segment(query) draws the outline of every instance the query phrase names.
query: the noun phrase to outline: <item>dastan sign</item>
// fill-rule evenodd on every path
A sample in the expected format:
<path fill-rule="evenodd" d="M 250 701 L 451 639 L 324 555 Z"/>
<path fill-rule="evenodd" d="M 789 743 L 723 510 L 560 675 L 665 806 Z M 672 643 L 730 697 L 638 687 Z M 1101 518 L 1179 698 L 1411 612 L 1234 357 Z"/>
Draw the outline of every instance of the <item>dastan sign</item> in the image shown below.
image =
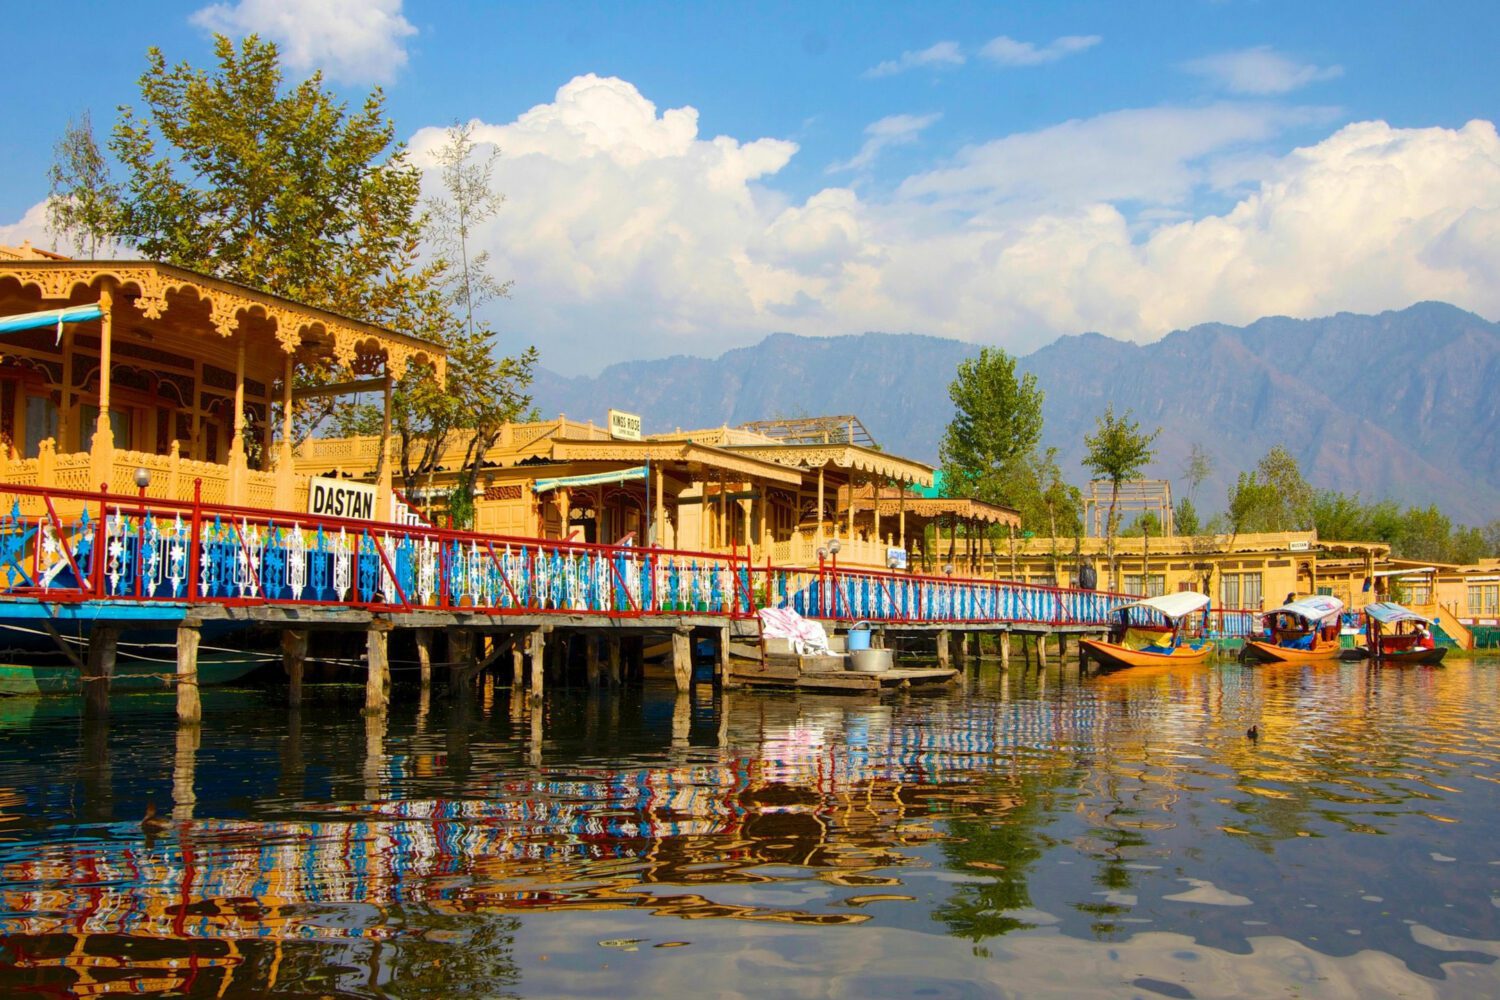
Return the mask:
<path fill-rule="evenodd" d="M 609 430 L 612 438 L 636 441 L 641 440 L 642 421 L 640 415 L 611 409 L 608 413 Z"/>
<path fill-rule="evenodd" d="M 315 477 L 310 480 L 308 510 L 311 514 L 354 519 L 374 520 L 376 501 L 376 488 L 372 485 L 328 478 Z"/>

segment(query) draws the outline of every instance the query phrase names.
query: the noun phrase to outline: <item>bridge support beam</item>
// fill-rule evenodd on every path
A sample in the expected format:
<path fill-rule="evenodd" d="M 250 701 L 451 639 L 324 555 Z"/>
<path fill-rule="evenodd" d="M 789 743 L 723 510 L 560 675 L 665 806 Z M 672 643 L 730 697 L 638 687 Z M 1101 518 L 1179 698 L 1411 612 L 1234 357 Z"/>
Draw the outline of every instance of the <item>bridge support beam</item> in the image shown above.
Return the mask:
<path fill-rule="evenodd" d="M 1047 636 L 1044 632 L 1036 636 L 1036 646 L 1038 665 L 1039 671 L 1045 671 L 1047 667 Z"/>
<path fill-rule="evenodd" d="M 714 679 L 716 685 L 722 685 L 728 676 L 730 667 L 731 629 L 726 625 L 719 628 L 717 637 Z"/>
<path fill-rule="evenodd" d="M 951 658 L 950 639 L 951 633 L 947 630 L 939 630 L 936 634 L 936 653 L 938 666 L 945 669 L 950 667 Z"/>
<path fill-rule="evenodd" d="M 677 690 L 684 693 L 691 689 L 693 665 L 692 660 L 692 637 L 691 629 L 677 627 L 672 634 L 672 663 Z"/>
<path fill-rule="evenodd" d="M 176 682 L 176 712 L 179 723 L 194 724 L 201 722 L 201 702 L 199 686 L 198 656 L 201 637 L 200 629 L 192 626 L 182 626 L 177 629 Z"/>
<path fill-rule="evenodd" d="M 292 708 L 299 708 L 302 702 L 305 662 L 309 645 L 309 634 L 306 630 L 289 629 L 282 632 L 282 653 L 284 670 L 289 680 L 288 705 Z"/>
<path fill-rule="evenodd" d="M 389 622 L 372 621 L 367 630 L 367 676 L 364 712 L 368 715 L 384 714 L 388 708 L 390 685 L 388 650 Z"/>
<path fill-rule="evenodd" d="M 1008 671 L 1010 663 L 1010 633 L 1007 629 L 999 634 L 999 642 L 1001 665 L 1002 671 Z"/>
<path fill-rule="evenodd" d="M 91 632 L 83 674 L 84 715 L 96 717 L 106 716 L 109 711 L 110 687 L 115 668 L 119 630 L 116 626 L 96 625 Z"/>

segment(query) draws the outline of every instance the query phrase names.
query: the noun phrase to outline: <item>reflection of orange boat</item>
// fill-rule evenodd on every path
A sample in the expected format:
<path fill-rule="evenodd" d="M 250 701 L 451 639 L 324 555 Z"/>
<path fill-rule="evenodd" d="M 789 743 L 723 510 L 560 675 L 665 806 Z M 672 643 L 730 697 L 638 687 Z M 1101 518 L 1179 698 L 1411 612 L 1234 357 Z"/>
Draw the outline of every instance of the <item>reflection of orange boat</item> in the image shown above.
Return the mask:
<path fill-rule="evenodd" d="M 1141 599 L 1116 609 L 1117 620 L 1111 629 L 1109 640 L 1081 639 L 1080 646 L 1104 667 L 1115 668 L 1166 665 L 1196 665 L 1206 662 L 1214 647 L 1208 640 L 1183 641 L 1179 634 L 1183 618 L 1208 607 L 1209 597 L 1188 591 Z"/>
<path fill-rule="evenodd" d="M 1339 660 L 1342 650 L 1340 639 L 1340 616 L 1343 609 L 1342 601 L 1330 596 L 1320 595 L 1290 602 L 1267 613 L 1266 618 L 1270 632 L 1270 640 L 1247 640 L 1245 646 L 1246 659 L 1276 662 L 1299 663 L 1322 662 Z"/>

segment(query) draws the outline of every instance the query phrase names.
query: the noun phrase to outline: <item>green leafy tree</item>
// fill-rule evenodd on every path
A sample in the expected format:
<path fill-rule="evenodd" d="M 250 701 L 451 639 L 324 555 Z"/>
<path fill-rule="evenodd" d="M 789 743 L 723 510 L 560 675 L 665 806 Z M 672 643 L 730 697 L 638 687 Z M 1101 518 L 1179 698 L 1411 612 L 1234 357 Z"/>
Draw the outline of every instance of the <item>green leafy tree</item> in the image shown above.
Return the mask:
<path fill-rule="evenodd" d="M 1115 555 L 1115 542 L 1118 529 L 1117 504 L 1120 484 L 1140 477 L 1142 470 L 1156 456 L 1152 445 L 1160 433 L 1159 428 L 1147 434 L 1141 431 L 1139 423 L 1130 419 L 1130 411 L 1117 418 L 1111 402 L 1104 414 L 1097 419 L 1095 434 L 1084 437 L 1087 452 L 1082 464 L 1097 478 L 1107 479 L 1111 485 L 1111 496 L 1106 529 L 1106 553 L 1114 589 L 1119 589 L 1119 570 Z"/>
<path fill-rule="evenodd" d="M 1460 527 L 1454 530 L 1448 549 L 1448 561 L 1461 564 L 1470 564 L 1478 562 L 1489 554 L 1488 544 L 1483 530 L 1476 527 Z"/>
<path fill-rule="evenodd" d="M 1485 541 L 1485 556 L 1490 557 L 1500 557 L 1500 519 L 1490 521 L 1483 530 Z"/>
<path fill-rule="evenodd" d="M 1303 477 L 1297 462 L 1281 445 L 1274 447 L 1262 458 L 1254 472 L 1240 474 L 1229 495 L 1229 516 L 1236 532 L 1280 532 L 1310 530 L 1314 527 L 1316 495 Z"/>
<path fill-rule="evenodd" d="M 1198 535 L 1202 526 L 1195 504 L 1190 497 L 1184 496 L 1179 499 L 1174 508 L 1174 519 L 1176 534 L 1184 536 L 1193 536 Z"/>
<path fill-rule="evenodd" d="M 954 494 L 1018 508 L 1029 492 L 1037 489 L 1033 456 L 1041 436 L 1043 395 L 1033 374 L 1017 377 L 1015 359 L 998 349 L 984 348 L 978 357 L 961 362 L 948 392 L 956 410 L 940 444 L 940 459 L 948 487 Z"/>
<path fill-rule="evenodd" d="M 54 148 L 54 158 L 48 172 L 50 188 L 46 211 L 48 231 L 54 236 L 54 250 L 59 237 L 66 239 L 73 253 L 95 260 L 111 244 L 119 228 L 121 189 L 111 178 L 110 164 L 95 140 L 90 113 L 85 111 L 79 119 L 69 121 L 63 135 Z"/>
<path fill-rule="evenodd" d="M 1393 552 L 1403 558 L 1415 560 L 1444 562 L 1449 560 L 1450 537 L 1452 533 L 1451 521 L 1433 504 L 1425 508 L 1410 507 L 1405 513 L 1401 532 L 1393 547 Z"/>
<path fill-rule="evenodd" d="M 489 270 L 490 253 L 486 250 L 474 251 L 471 244 L 474 228 L 494 217 L 504 202 L 504 196 L 493 188 L 493 169 L 501 151 L 492 148 L 488 155 L 482 157 L 473 136 L 475 126 L 471 123 L 454 123 L 446 132 L 446 142 L 435 152 L 443 194 L 428 200 L 429 239 L 440 254 L 454 263 L 444 281 L 450 302 L 463 313 L 468 334 L 475 334 L 474 310 L 489 300 L 508 296 L 512 285 L 495 277 Z"/>

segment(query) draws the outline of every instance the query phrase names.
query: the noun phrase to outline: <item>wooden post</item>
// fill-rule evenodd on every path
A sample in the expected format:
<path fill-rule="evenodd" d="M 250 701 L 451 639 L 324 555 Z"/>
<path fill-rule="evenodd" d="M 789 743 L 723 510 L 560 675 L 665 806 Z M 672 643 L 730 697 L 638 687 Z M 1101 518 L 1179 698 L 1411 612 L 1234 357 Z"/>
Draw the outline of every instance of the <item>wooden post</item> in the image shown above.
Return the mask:
<path fill-rule="evenodd" d="M 288 706 L 292 708 L 299 708 L 302 702 L 304 667 L 309 644 L 309 633 L 304 630 L 287 629 L 282 632 L 282 644 L 283 666 L 289 680 Z"/>
<path fill-rule="evenodd" d="M 390 685 L 388 651 L 389 622 L 376 620 L 371 622 L 367 630 L 367 676 L 364 712 L 368 715 L 383 714 L 389 706 L 389 689 Z"/>
<path fill-rule="evenodd" d="M 691 697 L 684 691 L 680 689 L 675 699 L 672 723 L 672 743 L 674 747 L 685 747 L 688 743 L 691 721 Z"/>
<path fill-rule="evenodd" d="M 715 683 L 722 685 L 728 676 L 730 656 L 730 627 L 723 626 L 718 629 L 718 640 L 716 650 L 715 670 L 714 675 Z"/>
<path fill-rule="evenodd" d="M 512 668 L 511 683 L 513 690 L 519 690 L 524 686 L 525 674 L 525 652 L 521 641 L 517 640 L 513 645 L 511 651 Z"/>
<path fill-rule="evenodd" d="M 107 625 L 96 625 L 90 635 L 83 677 L 84 708 L 86 716 L 103 716 L 109 713 L 110 686 L 115 667 L 119 627 Z"/>
<path fill-rule="evenodd" d="M 817 517 L 815 537 L 818 546 L 822 546 L 825 538 L 824 529 L 825 477 L 824 467 L 820 467 L 818 471 L 817 496 Z"/>
<path fill-rule="evenodd" d="M 1041 633 L 1036 636 L 1036 646 L 1039 671 L 1045 671 L 1047 664 L 1047 634 Z"/>
<path fill-rule="evenodd" d="M 528 637 L 528 652 L 530 660 L 530 697 L 533 702 L 540 702 L 543 696 L 545 684 L 544 680 L 546 647 L 545 632 L 543 628 L 535 628 Z"/>
<path fill-rule="evenodd" d="M 201 705 L 198 669 L 198 654 L 201 637 L 201 631 L 196 626 L 182 626 L 177 629 L 176 699 L 177 719 L 184 724 L 198 724 L 201 720 Z"/>
<path fill-rule="evenodd" d="M 949 637 L 953 648 L 955 666 L 962 670 L 967 666 L 966 634 L 962 632 L 952 632 Z"/>
<path fill-rule="evenodd" d="M 644 638 L 640 636 L 633 636 L 624 642 L 624 651 L 627 665 L 626 674 L 632 681 L 642 681 L 644 674 Z"/>
<path fill-rule="evenodd" d="M 678 628 L 673 631 L 672 642 L 672 662 L 677 691 L 684 692 L 691 690 L 693 672 L 691 630 L 687 628 Z"/>
<path fill-rule="evenodd" d="M 596 638 L 589 634 L 584 634 L 582 638 L 585 646 L 586 674 L 588 686 L 591 690 L 596 690 L 601 686 L 602 680 L 603 667 Z"/>
<path fill-rule="evenodd" d="M 664 497 L 664 473 L 661 465 L 659 462 L 656 469 L 656 493 L 654 497 L 656 512 L 654 537 L 649 538 L 647 542 L 660 546 L 665 546 L 665 538 L 664 531 L 666 524 L 666 517 Z"/>
<path fill-rule="evenodd" d="M 112 282 L 106 281 L 101 284 L 99 305 L 103 314 L 100 323 L 99 412 L 90 445 L 90 489 L 96 489 L 100 483 L 110 481 L 113 465 L 114 443 L 109 413 L 112 372 L 112 345 L 113 291 Z M 81 428 L 81 433 L 88 434 L 88 428 Z"/>
<path fill-rule="evenodd" d="M 950 631 L 941 629 L 937 634 L 936 651 L 939 668 L 947 668 L 951 666 Z"/>
<path fill-rule="evenodd" d="M 607 640 L 608 672 L 610 683 L 618 688 L 622 682 L 622 640 L 617 636 L 612 636 Z"/>
<path fill-rule="evenodd" d="M 413 634 L 419 663 L 421 690 L 425 692 L 429 690 L 431 685 L 431 671 L 432 631 L 428 629 L 416 629 Z"/>
<path fill-rule="evenodd" d="M 1010 633 L 1008 630 L 1000 633 L 999 640 L 1001 664 L 1002 671 L 1008 671 L 1010 660 Z"/>

